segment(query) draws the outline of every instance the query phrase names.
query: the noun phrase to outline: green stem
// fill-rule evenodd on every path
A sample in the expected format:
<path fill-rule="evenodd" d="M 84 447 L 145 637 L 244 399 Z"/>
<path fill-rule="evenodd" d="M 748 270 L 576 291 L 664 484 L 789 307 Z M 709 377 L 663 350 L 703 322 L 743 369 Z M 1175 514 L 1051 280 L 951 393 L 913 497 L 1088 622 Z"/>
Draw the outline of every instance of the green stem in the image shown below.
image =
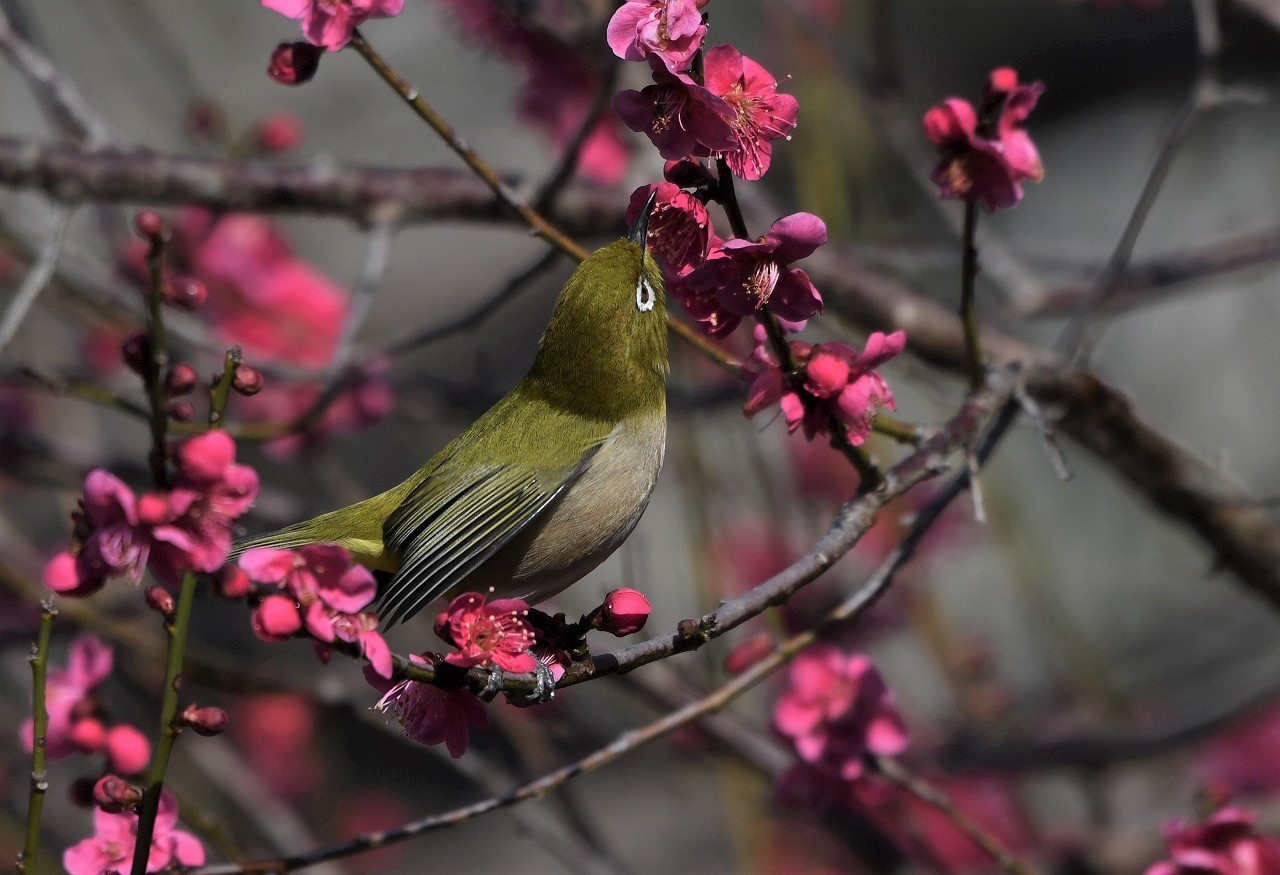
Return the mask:
<path fill-rule="evenodd" d="M 872 425 L 872 430 L 900 443 L 913 445 L 917 445 L 924 439 L 925 435 L 920 427 L 898 420 L 883 413 L 877 413 Z"/>
<path fill-rule="evenodd" d="M 24 849 L 15 866 L 19 873 L 35 873 L 37 869 L 41 816 L 48 785 L 46 766 L 46 748 L 49 717 L 46 706 L 48 654 L 54 617 L 57 613 L 52 598 L 43 601 L 37 640 L 29 660 L 32 668 L 33 682 L 33 745 L 29 798 Z"/>
<path fill-rule="evenodd" d="M 166 441 L 168 424 L 167 399 L 164 387 L 164 372 L 169 360 L 163 315 L 164 293 L 164 242 L 158 238 L 151 242 L 147 257 L 150 274 L 150 286 L 148 328 L 150 355 L 145 363 L 143 377 L 150 404 L 150 417 L 151 447 L 149 459 L 153 480 L 158 489 L 168 488 Z"/>
<path fill-rule="evenodd" d="M 187 635 L 197 579 L 194 572 L 188 570 L 183 577 L 173 618 L 166 626 L 168 641 L 168 653 L 159 727 L 140 808 L 134 859 L 130 875 L 145 875 L 168 761 L 180 729 L 177 723 L 179 696 Z"/>
<path fill-rule="evenodd" d="M 979 388 L 983 383 L 984 375 L 977 320 L 974 304 L 976 279 L 978 274 L 978 253 L 975 242 L 978 212 L 977 203 L 966 203 L 962 236 L 962 264 L 960 316 L 963 326 L 970 385 L 973 390 Z"/>
<path fill-rule="evenodd" d="M 223 371 L 210 391 L 210 405 L 209 428 L 218 428 L 222 426 L 236 372 L 242 361 L 241 348 L 237 345 L 229 348 L 224 357 L 224 366 Z"/>

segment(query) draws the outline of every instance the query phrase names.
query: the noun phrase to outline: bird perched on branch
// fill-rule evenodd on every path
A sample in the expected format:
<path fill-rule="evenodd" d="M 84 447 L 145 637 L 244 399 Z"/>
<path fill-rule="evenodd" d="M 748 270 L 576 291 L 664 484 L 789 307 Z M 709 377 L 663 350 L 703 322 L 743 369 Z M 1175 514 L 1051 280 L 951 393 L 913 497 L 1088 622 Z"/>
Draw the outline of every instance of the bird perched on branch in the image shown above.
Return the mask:
<path fill-rule="evenodd" d="M 652 494 L 665 451 L 665 378 L 669 369 L 663 279 L 646 246 L 652 197 L 626 237 L 596 251 L 582 263 L 561 292 L 530 371 L 516 387 L 401 484 L 359 503 L 236 544 L 232 557 L 254 547 L 294 548 L 311 543 L 336 543 L 348 549 L 361 564 L 386 572 L 375 607 L 384 626 L 408 619 L 437 598 L 492 588 L 497 597 L 539 602 L 563 590 L 605 560 L 634 529 Z"/>

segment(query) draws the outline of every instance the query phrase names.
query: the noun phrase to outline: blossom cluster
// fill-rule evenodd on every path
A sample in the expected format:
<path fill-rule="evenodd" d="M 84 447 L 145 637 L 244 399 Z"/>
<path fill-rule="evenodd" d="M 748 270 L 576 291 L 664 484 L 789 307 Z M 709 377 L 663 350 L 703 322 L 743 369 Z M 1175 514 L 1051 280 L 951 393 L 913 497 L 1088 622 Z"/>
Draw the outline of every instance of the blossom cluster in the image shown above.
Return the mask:
<path fill-rule="evenodd" d="M 108 770 L 125 775 L 138 774 L 147 766 L 151 755 L 150 742 L 140 730 L 127 723 L 111 723 L 95 694 L 112 673 L 114 658 L 112 648 L 91 633 L 81 633 L 71 644 L 66 667 L 49 671 L 46 683 L 46 757 L 53 762 L 76 754 L 106 753 Z M 27 719 L 20 728 L 20 736 L 27 752 L 31 753 L 33 742 L 33 720 Z"/>
<path fill-rule="evenodd" d="M 122 873 L 131 871 L 137 843 L 139 814 L 128 810 L 110 812 L 100 807 L 93 812 L 94 833 L 66 850 L 63 856 L 63 866 L 69 875 L 103 875 L 110 872 Z M 206 861 L 205 849 L 197 837 L 178 828 L 178 804 L 174 796 L 166 790 L 161 793 L 158 812 L 155 818 L 150 852 L 147 858 L 147 872 L 167 871 L 172 867 L 179 868 L 202 866 Z"/>
<path fill-rule="evenodd" d="M 177 585 L 185 571 L 214 572 L 222 565 L 231 547 L 232 524 L 254 504 L 258 491 L 258 476 L 252 468 L 235 462 L 235 442 L 223 431 L 211 431 L 179 443 L 173 452 L 177 473 L 172 489 L 134 493 L 122 480 L 104 469 L 93 469 L 85 478 L 79 509 L 74 513 L 73 546 L 53 558 L 44 569 L 44 585 L 63 595 L 85 596 L 98 590 L 109 578 L 122 576 L 139 583 L 147 568 L 164 584 Z"/>
<path fill-rule="evenodd" d="M 793 747 L 801 762 L 785 780 L 795 782 L 816 779 L 846 783 L 862 778 L 867 755 L 892 756 L 902 753 L 908 746 L 908 731 L 879 672 L 865 655 L 845 653 L 831 646 L 817 646 L 800 655 L 790 667 L 786 689 L 774 708 L 773 729 Z"/>
<path fill-rule="evenodd" d="M 742 367 L 743 376 L 751 383 L 743 412 L 752 416 L 775 405 L 780 406 L 790 433 L 802 428 L 807 438 L 829 432 L 833 419 L 842 425 L 844 441 L 854 446 L 862 444 L 870 433 L 875 416 L 880 408 L 897 409 L 892 390 L 876 369 L 903 351 L 906 336 L 900 331 L 887 335 L 877 332 L 870 335 L 861 353 L 841 342 L 825 342 L 814 345 L 792 340 L 788 347 L 802 379 L 792 379 L 783 373 L 763 331 L 757 328 L 755 351 Z"/>
<path fill-rule="evenodd" d="M 309 43 L 332 52 L 339 50 L 349 43 L 356 28 L 368 19 L 393 17 L 403 12 L 404 0 L 262 0 L 263 6 L 288 18 L 300 21 L 303 34 Z"/>
<path fill-rule="evenodd" d="M 277 226 L 263 216 L 243 213 L 215 214 L 199 207 L 185 208 L 176 219 L 166 254 L 177 284 L 197 284 L 208 291 L 203 315 L 217 342 L 241 346 L 247 358 L 268 367 L 321 370 L 333 362 L 349 312 L 348 296 L 337 284 L 295 253 Z M 374 361 L 362 368 L 305 434 L 279 438 L 266 444 L 269 451 L 285 456 L 322 435 L 361 428 L 383 419 L 394 405 L 385 361 Z M 311 409 L 324 390 L 319 380 L 274 381 L 243 403 L 241 413 L 249 421 L 291 422 Z M 124 252 L 124 269 L 134 280 L 145 281 L 144 247 L 136 244 Z"/>
<path fill-rule="evenodd" d="M 990 211 L 1013 206 L 1023 198 L 1022 182 L 1039 182 L 1044 176 L 1038 151 L 1022 125 L 1034 109 L 1044 89 L 1040 82 L 1020 84 L 1017 72 L 1010 68 L 998 68 L 988 75 L 981 105 L 976 109 L 969 101 L 955 97 L 946 99 L 925 114 L 923 124 L 925 134 L 939 149 L 940 157 L 932 175 L 941 197 L 982 204 Z"/>
<path fill-rule="evenodd" d="M 262 587 L 254 594 L 260 600 L 252 616 L 252 627 L 259 638 L 273 642 L 286 640 L 304 631 L 315 640 L 318 654 L 326 661 L 335 642 L 355 645 L 379 677 L 391 678 L 392 659 L 390 650 L 378 629 L 378 618 L 366 609 L 376 597 L 377 584 L 369 569 L 355 563 L 347 549 L 335 544 L 310 544 L 295 550 L 265 547 L 250 549 L 239 557 L 238 565 L 248 580 Z M 225 580 L 220 589 L 224 595 L 237 597 L 254 592 L 249 586 L 228 586 Z"/>

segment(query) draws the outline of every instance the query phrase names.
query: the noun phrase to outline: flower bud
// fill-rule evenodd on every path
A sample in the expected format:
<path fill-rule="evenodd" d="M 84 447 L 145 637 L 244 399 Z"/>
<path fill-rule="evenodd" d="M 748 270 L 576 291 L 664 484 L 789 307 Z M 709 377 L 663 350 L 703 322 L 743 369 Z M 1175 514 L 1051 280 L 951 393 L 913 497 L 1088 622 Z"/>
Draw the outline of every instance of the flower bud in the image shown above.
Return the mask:
<path fill-rule="evenodd" d="M 195 406 L 189 402 L 180 400 L 172 400 L 166 406 L 166 412 L 169 417 L 175 421 L 180 422 L 189 422 L 195 417 Z"/>
<path fill-rule="evenodd" d="M 317 71 L 320 58 L 323 52 L 321 48 L 310 43 L 309 42 L 280 43 L 272 53 L 267 71 L 270 78 L 279 83 L 287 85 L 299 85 L 312 79 Z"/>
<path fill-rule="evenodd" d="M 70 734 L 71 741 L 81 753 L 93 753 L 102 749 L 106 741 L 106 729 L 100 720 L 91 717 L 78 720 L 72 724 Z"/>
<path fill-rule="evenodd" d="M 664 178 L 668 181 L 683 189 L 693 189 L 707 187 L 713 185 L 717 180 L 715 176 L 702 161 L 695 158 L 686 157 L 678 160 L 668 160 L 664 165 Z"/>
<path fill-rule="evenodd" d="M 236 371 L 232 385 L 237 392 L 246 397 L 256 395 L 263 387 L 263 377 L 260 371 L 250 366 L 240 365 Z"/>
<path fill-rule="evenodd" d="M 150 339 L 147 333 L 142 331 L 137 331 L 126 337 L 121 346 L 122 359 L 129 368 L 136 373 L 141 374 L 145 372 L 151 359 L 151 348 Z"/>
<path fill-rule="evenodd" d="M 195 388 L 199 381 L 198 373 L 191 365 L 183 363 L 173 366 L 166 375 L 165 382 L 165 392 L 171 396 L 179 396 L 187 394 Z"/>
<path fill-rule="evenodd" d="M 145 590 L 145 601 L 148 607 L 160 614 L 167 620 L 172 619 L 175 611 L 175 601 L 171 593 L 162 586 L 152 585 Z"/>
<path fill-rule="evenodd" d="M 97 781 L 92 790 L 92 800 L 101 810 L 107 813 L 119 813 L 127 809 L 131 809 L 141 801 L 142 795 L 141 791 L 119 776 L 112 774 L 107 774 Z"/>
<path fill-rule="evenodd" d="M 228 723 L 228 716 L 225 710 L 217 707 L 198 707 L 193 704 L 188 706 L 179 717 L 180 724 L 190 727 L 193 731 L 202 736 L 209 737 L 219 735 L 225 730 Z"/>
<path fill-rule="evenodd" d="M 1016 90 L 1019 85 L 1019 78 L 1015 69 L 1008 67 L 994 69 L 988 76 L 986 86 L 986 100 L 991 101 L 1000 99 Z"/>
<path fill-rule="evenodd" d="M 830 398 L 840 393 L 848 383 L 851 373 L 849 362 L 840 356 L 827 351 L 818 344 L 805 366 L 805 385 L 809 392 L 820 398 Z"/>
<path fill-rule="evenodd" d="M 600 610 L 598 628 L 618 637 L 626 636 L 641 630 L 646 623 L 650 612 L 650 604 L 644 595 L 635 590 L 627 588 L 621 588 L 612 591 L 607 594 Z"/>
<path fill-rule="evenodd" d="M 216 574 L 214 578 L 214 587 L 218 595 L 230 599 L 240 599 L 249 595 L 253 591 L 253 586 L 246 572 L 238 566 L 233 564 L 223 566 Z"/>
<path fill-rule="evenodd" d="M 109 765 L 112 770 L 121 774 L 132 775 L 142 772 L 148 765 L 151 755 L 151 748 L 149 740 L 140 730 L 128 724 L 121 724 L 112 728 L 107 734 L 106 743 Z"/>
<path fill-rule="evenodd" d="M 251 620 L 252 627 L 256 635 L 264 641 L 277 642 L 287 640 L 301 629 L 302 621 L 297 608 L 292 599 L 281 595 L 270 595 L 265 598 L 253 613 Z"/>
<path fill-rule="evenodd" d="M 302 123 L 295 117 L 286 113 L 276 113 L 266 117 L 259 122 L 256 134 L 258 145 L 266 152 L 280 152 L 292 150 L 302 142 Z"/>
<path fill-rule="evenodd" d="M 166 230 L 163 220 L 154 210 L 145 209 L 137 212 L 133 219 L 133 227 L 136 234 L 143 239 L 149 241 L 163 240 Z"/>
<path fill-rule="evenodd" d="M 206 285 L 198 279 L 184 276 L 176 278 L 165 284 L 164 294 L 167 302 L 177 307 L 188 310 L 194 310 L 200 308 L 206 302 L 208 293 Z"/>

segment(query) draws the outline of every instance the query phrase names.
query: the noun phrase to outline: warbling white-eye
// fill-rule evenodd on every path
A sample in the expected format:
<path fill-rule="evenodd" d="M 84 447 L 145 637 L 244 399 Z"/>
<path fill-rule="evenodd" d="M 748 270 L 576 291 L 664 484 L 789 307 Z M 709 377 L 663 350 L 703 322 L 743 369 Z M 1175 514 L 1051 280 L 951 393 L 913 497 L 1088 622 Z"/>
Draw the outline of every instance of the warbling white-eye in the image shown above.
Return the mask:
<path fill-rule="evenodd" d="M 665 450 L 665 378 L 669 368 L 663 280 L 645 244 L 652 198 L 626 236 L 588 256 L 562 290 L 530 371 L 517 386 L 401 484 L 361 502 L 236 544 L 233 556 L 253 547 L 296 547 L 311 543 L 336 543 L 348 549 L 360 563 L 392 574 L 381 586 L 376 609 L 384 626 L 409 618 L 437 598 L 492 588 L 498 598 L 515 597 L 534 603 L 555 595 L 604 561 L 634 529 L 648 502 L 659 473 Z"/>

